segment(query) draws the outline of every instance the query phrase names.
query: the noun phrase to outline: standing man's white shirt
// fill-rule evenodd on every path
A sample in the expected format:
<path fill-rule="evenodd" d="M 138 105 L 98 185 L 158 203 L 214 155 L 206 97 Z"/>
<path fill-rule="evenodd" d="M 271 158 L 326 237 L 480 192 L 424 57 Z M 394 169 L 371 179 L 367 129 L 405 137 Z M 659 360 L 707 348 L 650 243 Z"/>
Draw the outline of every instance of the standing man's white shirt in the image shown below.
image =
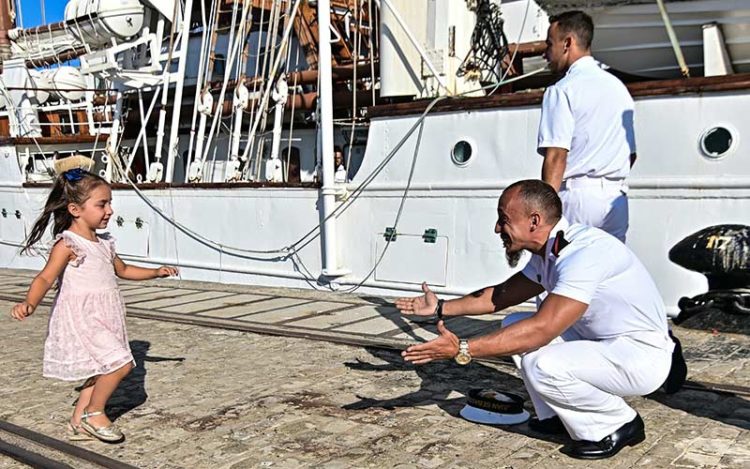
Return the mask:
<path fill-rule="evenodd" d="M 611 74 L 603 70 L 591 56 L 584 56 L 575 61 L 570 67 L 563 78 L 545 91 L 538 137 L 538 152 L 544 157 L 547 148 L 554 147 L 569 150 L 560 193 L 565 216 L 572 222 L 582 223 L 601 228 L 624 242 L 628 221 L 625 177 L 630 173 L 630 155 L 636 152 L 633 124 L 634 102 L 622 82 Z"/>
<path fill-rule="evenodd" d="M 522 272 L 527 278 L 543 286 L 546 291 L 587 304 L 588 308 L 581 318 L 559 338 L 539 349 L 525 354 L 517 362 L 538 417 L 543 420 L 558 415 L 573 439 L 598 441 L 635 417 L 636 413 L 621 397 L 650 394 L 661 385 L 669 372 L 673 345 L 668 335 L 663 301 L 649 273 L 633 253 L 622 243 L 598 229 L 579 224 L 570 224 L 563 217 L 551 231 L 544 257 L 534 254 Z M 503 323 L 504 327 L 527 317 L 532 313 L 513 313 Z"/>

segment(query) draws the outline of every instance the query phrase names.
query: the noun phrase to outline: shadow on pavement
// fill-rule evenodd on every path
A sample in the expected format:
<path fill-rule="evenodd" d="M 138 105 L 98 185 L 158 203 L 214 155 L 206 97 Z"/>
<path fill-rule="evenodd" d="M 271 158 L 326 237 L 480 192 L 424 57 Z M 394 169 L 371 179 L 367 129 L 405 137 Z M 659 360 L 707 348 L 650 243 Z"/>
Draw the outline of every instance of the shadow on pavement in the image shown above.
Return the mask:
<path fill-rule="evenodd" d="M 715 391 L 699 383 L 687 380 L 686 387 L 674 394 L 668 395 L 661 392 L 654 393 L 646 397 L 668 407 L 680 410 L 693 415 L 714 420 L 728 425 L 732 425 L 745 430 L 750 430 L 750 402 L 747 397 L 743 398 L 733 393 Z"/>
<path fill-rule="evenodd" d="M 423 329 L 437 335 L 437 328 L 435 318 L 404 314 L 398 311 L 394 303 L 380 297 L 363 296 L 362 299 L 376 306 L 375 310 L 384 318 L 392 322 L 396 328 L 407 335 L 416 342 L 424 342 L 423 338 L 418 334 L 416 330 Z M 452 317 L 446 321 L 446 327 L 461 337 L 472 337 L 501 327 L 501 320 L 491 321 L 465 316 L 460 317 Z"/>
<path fill-rule="evenodd" d="M 145 384 L 147 372 L 145 362 L 159 362 L 170 361 L 181 362 L 185 359 L 181 357 L 176 358 L 148 356 L 147 354 L 150 347 L 150 341 L 134 340 L 129 342 L 136 364 L 136 366 L 120 384 L 107 403 L 106 412 L 107 416 L 113 421 L 121 416 L 145 403 L 148 397 L 145 388 Z"/>
<path fill-rule="evenodd" d="M 344 363 L 351 370 L 379 372 L 414 370 L 421 380 L 419 389 L 402 395 L 386 399 L 376 399 L 361 395 L 356 395 L 360 400 L 342 407 L 347 410 L 362 410 L 372 408 L 379 408 L 393 410 L 399 407 L 415 407 L 435 405 L 453 417 L 460 418 L 460 411 L 465 404 L 465 397 L 448 397 L 455 392 L 466 396 L 471 389 L 477 388 L 511 392 L 523 396 L 526 400 L 525 408 L 533 414 L 533 408 L 526 393 L 523 382 L 520 378 L 475 361 L 466 366 L 461 366 L 449 361 L 434 362 L 426 365 L 416 366 L 405 363 L 400 355 L 400 352 L 369 347 L 365 349 L 374 357 L 387 363 L 371 363 L 361 360 Z M 569 441 L 566 437 L 549 436 L 533 432 L 526 423 L 512 426 L 492 426 L 501 430 L 559 444 Z"/>

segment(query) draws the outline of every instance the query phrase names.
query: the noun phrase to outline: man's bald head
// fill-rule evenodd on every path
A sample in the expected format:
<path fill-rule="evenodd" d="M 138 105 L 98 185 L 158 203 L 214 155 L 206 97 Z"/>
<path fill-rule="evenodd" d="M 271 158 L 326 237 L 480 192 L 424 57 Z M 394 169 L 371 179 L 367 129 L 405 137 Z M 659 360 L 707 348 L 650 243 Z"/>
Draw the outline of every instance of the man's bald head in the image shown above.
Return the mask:
<path fill-rule="evenodd" d="M 521 203 L 528 216 L 535 211 L 540 214 L 546 223 L 553 225 L 559 221 L 562 215 L 562 203 L 556 191 L 548 184 L 540 180 L 533 180 L 523 180 L 512 184 L 505 189 L 501 197 L 501 201 L 507 202 L 517 198 Z"/>

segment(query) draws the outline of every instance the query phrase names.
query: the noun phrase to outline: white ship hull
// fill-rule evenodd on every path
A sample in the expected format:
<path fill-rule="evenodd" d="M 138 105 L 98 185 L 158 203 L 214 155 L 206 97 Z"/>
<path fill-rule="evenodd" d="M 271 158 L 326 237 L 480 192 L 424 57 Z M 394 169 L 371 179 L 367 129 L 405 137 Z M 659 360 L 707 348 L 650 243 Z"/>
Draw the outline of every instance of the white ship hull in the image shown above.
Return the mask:
<path fill-rule="evenodd" d="M 538 176 L 542 162 L 535 152 L 536 128 L 540 111 L 538 105 L 431 114 L 426 117 L 414 174 L 396 236 L 376 270 L 359 291 L 363 293 L 394 294 L 417 290 L 424 279 L 440 292 L 457 295 L 503 279 L 512 273 L 505 263 L 501 242 L 493 232 L 497 197 L 509 182 Z M 670 263 L 666 252 L 685 236 L 714 223 L 746 223 L 750 207 L 750 165 L 747 160 L 750 123 L 743 115 L 750 104 L 750 92 L 742 90 L 678 96 L 668 95 L 636 99 L 638 160 L 630 180 L 630 228 L 627 242 L 651 272 L 672 314 L 679 298 L 706 291 L 706 278 Z M 143 201 L 133 190 L 123 189 L 114 192 L 115 215 L 110 227 L 124 259 L 151 264 L 174 264 L 182 266 L 182 279 L 310 288 L 322 271 L 320 238 L 300 250 L 298 258 L 221 252 L 177 230 Z M 165 214 L 228 249 L 272 250 L 290 245 L 320 222 L 317 206 L 320 191 L 312 188 L 206 188 L 145 189 L 143 193 Z M 333 281 L 332 288 L 346 288 L 365 279 L 385 248 L 385 228 L 392 226 L 405 189 L 417 139 L 416 131 L 382 172 L 337 220 L 339 267 L 351 273 Z M 19 256 L 15 244 L 21 242 L 47 194 L 47 188 L 23 188 L 14 147 L 5 147 L 2 159 L 0 201 L 8 216 L 0 219 L 0 264 L 7 267 L 37 269 L 43 259 Z M 357 177 L 345 187 L 352 191 L 383 159 L 416 122 L 418 115 L 372 119 L 366 153 Z M 700 149 L 701 134 L 718 125 L 728 128 L 735 137 L 726 155 L 717 159 L 707 158 Z M 451 162 L 450 150 L 461 139 L 472 144 L 473 158 L 462 168 Z M 422 237 L 427 228 L 437 229 L 436 243 L 425 243 Z M 120 215 L 122 226 L 113 221 Z"/>

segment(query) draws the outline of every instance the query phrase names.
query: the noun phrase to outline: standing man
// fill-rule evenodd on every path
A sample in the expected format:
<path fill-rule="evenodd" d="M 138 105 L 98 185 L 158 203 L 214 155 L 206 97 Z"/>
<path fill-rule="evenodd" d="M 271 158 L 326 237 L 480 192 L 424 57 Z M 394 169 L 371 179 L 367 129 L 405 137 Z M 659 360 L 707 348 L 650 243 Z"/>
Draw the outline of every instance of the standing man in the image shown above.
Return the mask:
<path fill-rule="evenodd" d="M 429 342 L 409 347 L 402 355 L 409 362 L 421 364 L 440 359 L 454 359 L 463 366 L 476 357 L 505 356 L 514 355 L 538 418 L 529 424 L 533 429 L 547 433 L 567 431 L 575 442 L 565 450 L 571 456 L 584 459 L 600 459 L 612 456 L 626 446 L 639 444 L 645 437 L 644 422 L 622 397 L 650 394 L 660 386 L 669 372 L 673 344 L 668 335 L 663 302 L 650 275 L 632 252 L 620 241 L 598 229 L 580 224 L 570 224 L 562 215 L 561 200 L 551 186 L 539 180 L 525 180 L 510 185 L 500 197 L 495 231 L 502 239 L 511 267 L 517 263 L 524 250 L 533 254 L 525 268 L 502 283 L 452 301 L 440 300 L 423 284 L 424 295 L 416 298 L 401 298 L 395 304 L 404 313 L 438 317 L 439 337 Z M 451 316 L 488 314 L 521 303 L 544 291 L 549 292 L 537 313 L 516 313 L 509 316 L 501 329 L 487 335 L 470 339 L 458 337 L 447 329 L 442 319 Z"/>
<path fill-rule="evenodd" d="M 547 33 L 545 57 L 552 72 L 565 75 L 545 91 L 538 135 L 538 152 L 543 156 L 542 179 L 559 192 L 565 217 L 572 223 L 581 223 L 600 228 L 624 242 L 628 226 L 628 207 L 626 179 L 636 158 L 635 142 L 633 125 L 634 103 L 628 91 L 621 81 L 601 68 L 599 63 L 590 55 L 594 29 L 592 19 L 582 11 L 571 11 L 550 17 L 550 26 Z"/>
<path fill-rule="evenodd" d="M 344 156 L 343 151 L 340 146 L 334 146 L 334 167 L 335 171 L 334 176 L 334 181 L 338 183 L 346 183 L 348 178 L 347 170 L 345 164 L 345 160 Z"/>

